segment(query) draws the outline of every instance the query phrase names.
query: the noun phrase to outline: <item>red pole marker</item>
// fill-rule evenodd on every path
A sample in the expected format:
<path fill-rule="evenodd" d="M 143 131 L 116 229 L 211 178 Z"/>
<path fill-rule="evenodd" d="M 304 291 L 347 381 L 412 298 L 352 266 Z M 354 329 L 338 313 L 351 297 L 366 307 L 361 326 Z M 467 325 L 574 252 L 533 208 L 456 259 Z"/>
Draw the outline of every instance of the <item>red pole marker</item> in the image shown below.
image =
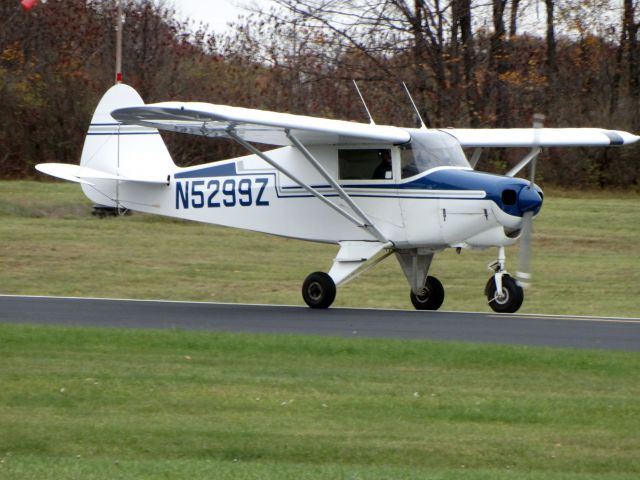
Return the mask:
<path fill-rule="evenodd" d="M 22 6 L 25 11 L 28 11 L 34 7 L 38 2 L 38 0 L 22 0 L 21 3 Z"/>

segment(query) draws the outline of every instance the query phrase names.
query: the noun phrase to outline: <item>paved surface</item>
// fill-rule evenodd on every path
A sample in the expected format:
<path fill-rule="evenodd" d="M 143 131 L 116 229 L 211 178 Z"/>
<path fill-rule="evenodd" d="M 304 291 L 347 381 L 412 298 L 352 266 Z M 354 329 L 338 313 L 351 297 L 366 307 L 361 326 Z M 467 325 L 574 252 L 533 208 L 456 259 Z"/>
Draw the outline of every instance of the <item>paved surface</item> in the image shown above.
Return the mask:
<path fill-rule="evenodd" d="M 446 340 L 559 347 L 595 348 L 640 351 L 640 318 L 608 318 L 449 312 L 420 312 L 414 311 L 336 308 L 322 311 L 314 310 L 305 307 L 260 305 L 94 299 L 49 297 L 0 296 L 0 323 L 13 323 L 128 328 L 177 328 L 218 331 L 305 334 L 335 336 Z"/>

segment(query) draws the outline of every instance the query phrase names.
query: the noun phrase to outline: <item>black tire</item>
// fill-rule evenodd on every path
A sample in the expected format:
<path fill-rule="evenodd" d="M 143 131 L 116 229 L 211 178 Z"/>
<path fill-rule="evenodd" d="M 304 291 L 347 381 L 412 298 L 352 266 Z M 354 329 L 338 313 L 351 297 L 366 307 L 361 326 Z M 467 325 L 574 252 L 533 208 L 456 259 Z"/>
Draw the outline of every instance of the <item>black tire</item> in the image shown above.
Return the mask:
<path fill-rule="evenodd" d="M 496 286 L 494 276 L 489 279 L 485 288 L 485 293 L 489 302 L 490 307 L 496 312 L 501 313 L 514 313 L 518 311 L 522 304 L 524 299 L 524 291 L 510 275 L 503 275 L 502 280 L 502 289 L 504 297 L 503 299 L 499 299 L 495 298 L 496 292 Z"/>
<path fill-rule="evenodd" d="M 327 273 L 321 272 L 315 272 L 307 276 L 302 287 L 302 295 L 305 302 L 310 308 L 321 309 L 326 309 L 332 304 L 336 296 L 336 286 L 333 280 Z"/>
<path fill-rule="evenodd" d="M 416 295 L 412 290 L 410 294 L 411 301 L 414 307 L 418 310 L 438 310 L 444 301 L 445 293 L 443 285 L 436 277 L 428 276 L 426 280 L 425 289 L 424 293 L 420 295 Z"/>

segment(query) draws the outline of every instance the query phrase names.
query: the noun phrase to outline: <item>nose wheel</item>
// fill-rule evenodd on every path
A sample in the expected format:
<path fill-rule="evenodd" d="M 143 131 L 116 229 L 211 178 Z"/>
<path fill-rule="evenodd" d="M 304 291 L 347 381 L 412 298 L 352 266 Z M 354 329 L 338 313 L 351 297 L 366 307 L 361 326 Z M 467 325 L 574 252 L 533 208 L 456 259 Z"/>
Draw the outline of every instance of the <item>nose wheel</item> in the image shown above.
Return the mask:
<path fill-rule="evenodd" d="M 485 293 L 489 302 L 489 306 L 496 312 L 501 313 L 514 313 L 518 311 L 522 304 L 524 299 L 524 293 L 522 288 L 509 274 L 503 274 L 501 281 L 501 288 L 498 292 L 495 276 L 489 279 L 485 288 Z"/>
<path fill-rule="evenodd" d="M 495 312 L 502 313 L 514 313 L 518 311 L 522 304 L 524 299 L 524 292 L 522 286 L 512 277 L 506 272 L 506 260 L 504 247 L 498 247 L 498 259 L 487 267 L 495 273 L 488 281 L 485 287 L 485 294 L 487 297 L 489 305 Z"/>

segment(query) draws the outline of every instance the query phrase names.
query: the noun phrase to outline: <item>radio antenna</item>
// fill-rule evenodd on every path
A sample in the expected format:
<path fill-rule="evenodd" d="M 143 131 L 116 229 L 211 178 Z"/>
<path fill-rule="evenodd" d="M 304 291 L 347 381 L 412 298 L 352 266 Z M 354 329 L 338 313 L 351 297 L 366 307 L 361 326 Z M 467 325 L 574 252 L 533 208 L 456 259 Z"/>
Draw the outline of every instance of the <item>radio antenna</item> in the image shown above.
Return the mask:
<path fill-rule="evenodd" d="M 422 129 L 427 129 L 427 128 L 414 101 L 410 92 L 405 82 L 403 81 L 402 83 L 406 92 L 408 96 L 415 113 L 418 121 L 419 121 L 421 130 Z"/>
<path fill-rule="evenodd" d="M 359 88 L 355 79 L 352 79 L 353 83 L 358 94 L 361 100 L 367 114 L 369 118 L 370 122 L 371 125 L 375 125 L 375 122 L 370 112 L 362 94 Z"/>

